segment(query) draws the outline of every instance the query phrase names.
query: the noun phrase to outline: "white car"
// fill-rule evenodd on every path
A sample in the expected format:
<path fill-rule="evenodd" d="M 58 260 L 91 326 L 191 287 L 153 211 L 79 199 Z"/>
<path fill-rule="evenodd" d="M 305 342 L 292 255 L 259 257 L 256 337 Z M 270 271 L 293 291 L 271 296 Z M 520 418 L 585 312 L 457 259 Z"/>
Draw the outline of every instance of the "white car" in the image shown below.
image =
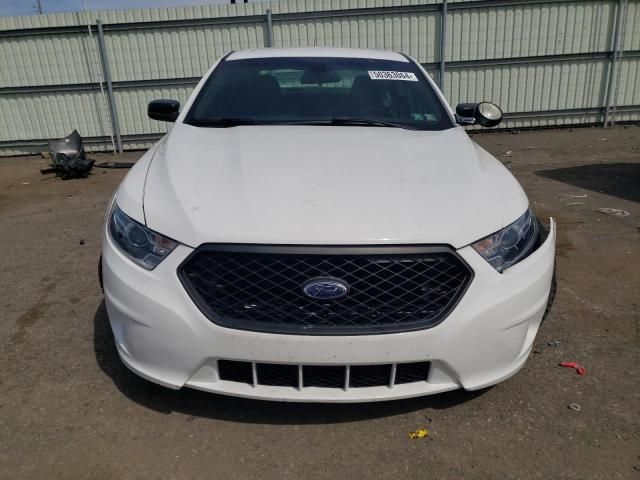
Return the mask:
<path fill-rule="evenodd" d="M 375 401 L 411 397 L 457 389 L 477 390 L 509 378 L 525 364 L 548 303 L 554 272 L 555 224 L 551 218 L 547 229 L 534 217 L 523 189 L 504 166 L 470 139 L 460 124 L 497 125 L 503 114 L 492 103 L 460 104 L 455 114 L 421 65 L 403 54 L 383 51 L 312 48 L 251 50 L 231 53 L 217 62 L 200 82 L 182 110 L 176 100 L 159 100 L 149 103 L 149 117 L 175 123 L 168 134 L 143 155 L 118 188 L 110 206 L 104 232 L 101 263 L 106 306 L 120 358 L 132 371 L 149 380 L 173 389 L 186 387 L 235 396 L 288 401 L 331 402 Z"/>

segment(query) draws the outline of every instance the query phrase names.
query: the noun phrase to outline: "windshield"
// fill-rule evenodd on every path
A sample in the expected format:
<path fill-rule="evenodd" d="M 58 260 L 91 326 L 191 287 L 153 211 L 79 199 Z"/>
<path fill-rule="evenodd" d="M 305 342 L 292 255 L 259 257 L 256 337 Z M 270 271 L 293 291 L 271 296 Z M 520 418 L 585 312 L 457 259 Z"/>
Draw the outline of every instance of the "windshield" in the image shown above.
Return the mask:
<path fill-rule="evenodd" d="M 294 57 L 279 57 L 222 61 L 201 89 L 184 122 L 196 126 L 223 127 L 258 124 L 297 124 L 387 126 L 423 130 L 441 130 L 454 127 L 443 105 L 424 75 L 413 62 L 350 58 Z"/>

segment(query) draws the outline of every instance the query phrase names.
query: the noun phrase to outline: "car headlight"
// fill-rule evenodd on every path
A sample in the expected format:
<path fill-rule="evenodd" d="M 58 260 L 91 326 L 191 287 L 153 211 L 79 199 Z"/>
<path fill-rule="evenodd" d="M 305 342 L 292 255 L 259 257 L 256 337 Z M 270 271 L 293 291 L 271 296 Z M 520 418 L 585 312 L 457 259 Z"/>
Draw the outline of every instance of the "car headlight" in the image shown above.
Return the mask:
<path fill-rule="evenodd" d="M 503 271 L 527 257 L 536 247 L 539 231 L 538 221 L 529 208 L 521 217 L 507 227 L 472 244 L 473 248 L 499 272 Z"/>
<path fill-rule="evenodd" d="M 151 270 L 157 266 L 170 252 L 174 250 L 178 243 L 151 230 L 130 218 L 114 203 L 109 219 L 109 231 L 113 240 L 123 252 L 126 255 L 134 262 L 145 269 Z"/>

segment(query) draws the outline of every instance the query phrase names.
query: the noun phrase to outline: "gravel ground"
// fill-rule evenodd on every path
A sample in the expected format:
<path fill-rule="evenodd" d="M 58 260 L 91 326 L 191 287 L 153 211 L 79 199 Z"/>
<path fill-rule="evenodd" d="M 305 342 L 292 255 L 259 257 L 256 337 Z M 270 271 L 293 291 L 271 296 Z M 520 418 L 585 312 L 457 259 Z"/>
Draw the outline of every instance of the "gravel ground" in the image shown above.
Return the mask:
<path fill-rule="evenodd" d="M 534 208 L 541 217 L 555 216 L 558 221 L 558 289 L 555 303 L 535 342 L 535 350 L 523 370 L 510 380 L 482 392 L 458 392 L 380 404 L 334 405 L 283 404 L 228 398 L 190 390 L 171 391 L 139 379 L 122 365 L 115 351 L 96 274 L 100 243 L 100 230 L 106 204 L 125 171 L 96 169 L 88 179 L 64 181 L 38 174 L 47 161 L 36 157 L 0 159 L 0 389 L 0 478 L 120 478 L 204 478 L 237 479 L 328 478 L 640 479 L 640 314 L 638 304 L 640 297 L 640 127 L 479 134 L 474 138 L 508 166 L 525 187 Z M 586 377 L 556 365 L 562 360 L 580 361 L 587 369 Z M 597 212 L 598 207 L 622 209 L 630 213 L 622 218 Z M 430 431 L 426 439 L 410 440 L 407 432 L 424 427 Z M 138 159 L 138 151 L 116 159 Z M 568 408 L 574 402 L 582 407 L 579 413 Z M 100 160 L 114 160 L 110 155 L 95 155 Z"/>

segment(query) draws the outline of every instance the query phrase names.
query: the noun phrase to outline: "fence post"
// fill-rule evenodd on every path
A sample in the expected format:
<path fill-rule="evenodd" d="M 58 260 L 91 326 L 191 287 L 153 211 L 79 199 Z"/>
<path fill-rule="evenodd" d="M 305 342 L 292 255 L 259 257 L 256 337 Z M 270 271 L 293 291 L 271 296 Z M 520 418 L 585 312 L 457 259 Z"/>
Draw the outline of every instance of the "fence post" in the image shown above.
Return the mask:
<path fill-rule="evenodd" d="M 606 98 L 603 127 L 605 128 L 608 126 L 609 118 L 609 113 L 611 105 L 611 96 L 613 87 L 617 80 L 616 75 L 616 66 L 618 58 L 618 54 L 620 38 L 619 31 L 620 33 L 621 13 L 623 4 L 623 0 L 619 0 L 616 9 L 616 13 L 614 27 L 612 35 L 613 51 L 612 57 L 609 68 L 609 73 L 606 85 Z"/>
<path fill-rule="evenodd" d="M 441 25 L 439 45 L 439 54 L 440 58 L 439 85 L 440 90 L 444 92 L 444 79 L 446 63 L 445 60 L 446 49 L 445 46 L 447 26 L 447 0 L 442 0 Z"/>
<path fill-rule="evenodd" d="M 110 114 L 112 126 L 112 129 L 116 137 L 118 153 L 123 153 L 123 149 L 118 120 L 109 67 L 108 59 L 104 39 L 104 35 L 101 20 L 96 20 L 98 35 L 98 43 L 104 79 L 107 84 Z"/>
<path fill-rule="evenodd" d="M 272 17 L 272 13 L 271 9 L 267 9 L 266 12 L 267 34 L 267 47 L 272 47 L 273 45 L 273 30 Z"/>
<path fill-rule="evenodd" d="M 616 111 L 618 99 L 618 94 L 620 86 L 620 81 L 622 66 L 622 61 L 624 50 L 624 42 L 626 27 L 625 16 L 627 12 L 628 0 L 622 0 L 622 12 L 620 17 L 622 24 L 620 28 L 620 36 L 618 54 L 618 63 L 616 75 L 615 90 L 613 95 L 611 117 L 611 126 L 615 125 L 616 117 Z"/>

